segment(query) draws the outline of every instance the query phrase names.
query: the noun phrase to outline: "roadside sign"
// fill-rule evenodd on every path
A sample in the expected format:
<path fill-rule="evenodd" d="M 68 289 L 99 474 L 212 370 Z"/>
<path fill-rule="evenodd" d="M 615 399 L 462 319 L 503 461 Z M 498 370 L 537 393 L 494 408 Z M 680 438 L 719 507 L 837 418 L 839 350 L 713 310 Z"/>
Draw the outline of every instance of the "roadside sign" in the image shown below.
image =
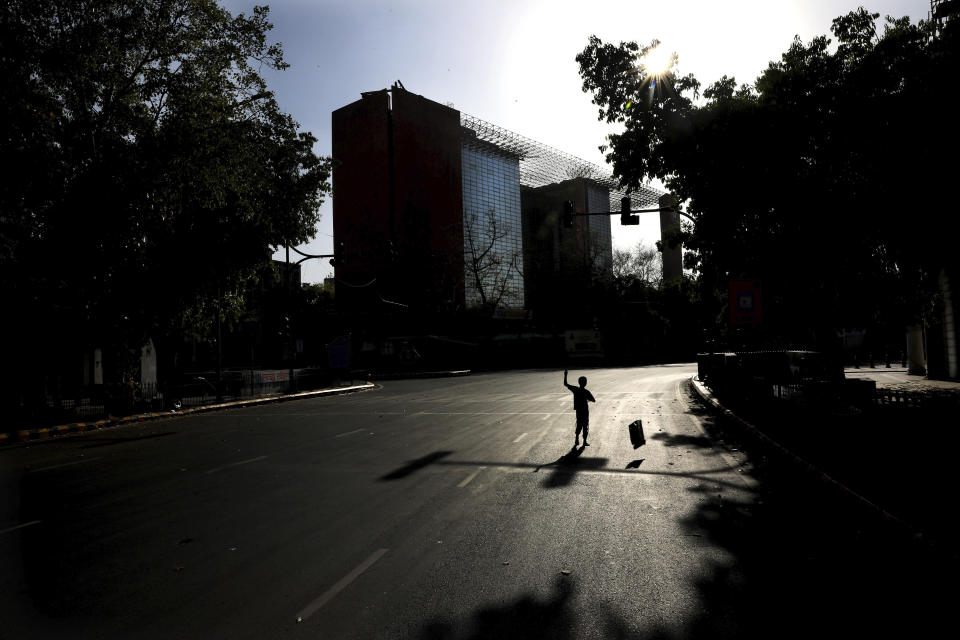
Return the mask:
<path fill-rule="evenodd" d="M 730 324 L 735 325 L 757 325 L 762 323 L 762 307 L 761 282 L 757 280 L 731 281 L 729 287 Z"/>

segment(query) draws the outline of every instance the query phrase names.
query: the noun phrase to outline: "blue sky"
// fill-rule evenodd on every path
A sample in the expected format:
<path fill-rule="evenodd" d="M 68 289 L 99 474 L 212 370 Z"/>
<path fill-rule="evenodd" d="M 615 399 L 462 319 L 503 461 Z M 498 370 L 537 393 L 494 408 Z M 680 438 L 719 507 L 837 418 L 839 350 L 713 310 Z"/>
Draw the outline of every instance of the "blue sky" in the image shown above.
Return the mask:
<path fill-rule="evenodd" d="M 318 138 L 317 153 L 331 154 L 331 111 L 360 98 L 360 92 L 386 88 L 399 78 L 407 89 L 600 165 L 605 162 L 597 148 L 611 128 L 597 121 L 597 110 L 581 87 L 574 56 L 584 48 L 591 33 L 613 43 L 626 39 L 646 43 L 655 38 L 679 56 L 680 73 L 692 73 L 706 86 L 726 73 L 741 83 L 754 81 L 772 59 L 776 61 L 797 34 L 805 41 L 828 32 L 832 19 L 862 6 L 880 15 L 909 16 L 915 22 L 928 16 L 929 0 L 875 0 L 869 3 L 843 0 L 671 0 L 622 2 L 610 0 L 487 0 L 278 0 L 271 4 L 272 40 L 282 42 L 289 70 L 265 74 L 282 108 Z M 651 244 L 660 236 L 656 214 L 650 214 L 636 227 L 613 226 L 614 246 L 624 248 L 642 241 Z M 315 240 L 299 248 L 309 253 L 332 253 L 332 207 L 330 201 L 323 203 Z M 333 273 L 327 261 L 309 260 L 303 264 L 303 281 L 316 282 Z M 257 1 L 225 0 L 220 3 L 233 13 L 250 13 Z"/>

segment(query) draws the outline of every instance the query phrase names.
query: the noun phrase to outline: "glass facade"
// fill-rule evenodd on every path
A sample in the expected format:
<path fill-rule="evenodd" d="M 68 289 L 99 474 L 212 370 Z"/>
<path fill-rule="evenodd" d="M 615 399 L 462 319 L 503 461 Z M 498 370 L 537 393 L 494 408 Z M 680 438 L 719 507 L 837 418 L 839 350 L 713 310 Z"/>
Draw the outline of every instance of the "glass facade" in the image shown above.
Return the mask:
<path fill-rule="evenodd" d="M 609 273 L 612 268 L 612 245 L 611 222 L 610 216 L 590 216 L 587 218 L 590 235 L 588 248 L 594 273 Z M 597 185 L 587 182 L 586 187 L 587 212 L 598 212 L 611 211 L 610 202 L 610 190 L 606 187 Z"/>
<path fill-rule="evenodd" d="M 485 302 L 508 308 L 523 308 L 524 303 L 522 227 L 521 214 L 519 158 L 487 143 L 469 139 L 462 144 L 462 174 L 465 282 L 465 301 L 468 307 L 478 306 Z"/>

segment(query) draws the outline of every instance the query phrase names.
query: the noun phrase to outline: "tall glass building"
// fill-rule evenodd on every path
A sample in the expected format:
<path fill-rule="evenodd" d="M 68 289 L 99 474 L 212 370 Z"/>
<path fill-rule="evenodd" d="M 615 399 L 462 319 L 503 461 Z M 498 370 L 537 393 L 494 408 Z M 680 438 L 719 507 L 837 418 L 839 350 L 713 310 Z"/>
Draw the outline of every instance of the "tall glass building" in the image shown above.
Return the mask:
<path fill-rule="evenodd" d="M 468 307 L 490 304 L 510 308 L 523 308 L 524 303 L 522 218 L 521 214 L 519 157 L 494 145 L 477 140 L 465 132 L 462 148 L 462 172 L 465 302 Z"/>
<path fill-rule="evenodd" d="M 610 275 L 612 267 L 612 244 L 611 221 L 609 216 L 591 216 L 587 218 L 588 237 L 587 246 L 588 255 L 594 275 Z M 588 182 L 585 186 L 586 212 L 611 212 L 610 189 L 604 186 Z"/>

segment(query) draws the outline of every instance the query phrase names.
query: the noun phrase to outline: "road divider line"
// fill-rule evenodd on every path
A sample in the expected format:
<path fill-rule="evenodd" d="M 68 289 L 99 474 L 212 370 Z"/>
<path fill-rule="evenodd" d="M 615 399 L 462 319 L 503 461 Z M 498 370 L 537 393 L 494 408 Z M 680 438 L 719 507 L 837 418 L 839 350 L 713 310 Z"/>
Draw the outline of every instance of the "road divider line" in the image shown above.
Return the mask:
<path fill-rule="evenodd" d="M 482 466 L 476 470 L 469 475 L 462 481 L 458 484 L 458 488 L 463 488 L 473 480 L 483 470 L 488 467 Z"/>
<path fill-rule="evenodd" d="M 262 460 L 268 457 L 266 456 L 261 456 L 254 458 L 229 464 L 213 469 L 204 472 L 209 475 L 229 468 L 247 464 Z"/>
<path fill-rule="evenodd" d="M 0 530 L 0 534 L 4 534 L 10 532 L 27 527 L 37 524 L 41 523 L 41 520 L 36 520 L 22 524 L 12 527 L 6 529 Z"/>
<path fill-rule="evenodd" d="M 422 415 L 531 415 L 544 415 L 544 412 L 462 412 L 430 412 L 424 411 Z M 547 416 L 556 415 L 563 415 L 568 412 L 556 412 L 546 414 Z"/>
<path fill-rule="evenodd" d="M 33 472 L 37 472 L 46 471 L 69 466 L 90 462 L 102 459 L 99 457 L 94 457 L 87 459 L 81 460 L 43 467 L 31 470 Z"/>
<path fill-rule="evenodd" d="M 352 431 L 339 434 L 334 436 L 335 438 L 339 438 L 343 437 L 362 432 L 365 429 L 357 429 Z"/>
<path fill-rule="evenodd" d="M 297 614 L 297 622 L 301 622 L 305 620 L 322 607 L 361 575 L 365 571 L 390 550 L 383 548 L 377 550 L 362 562 L 349 573 L 332 586 Z"/>
<path fill-rule="evenodd" d="M 513 440 L 513 443 L 516 443 L 523 439 L 527 434 L 527 432 L 522 432 L 517 438 Z"/>

